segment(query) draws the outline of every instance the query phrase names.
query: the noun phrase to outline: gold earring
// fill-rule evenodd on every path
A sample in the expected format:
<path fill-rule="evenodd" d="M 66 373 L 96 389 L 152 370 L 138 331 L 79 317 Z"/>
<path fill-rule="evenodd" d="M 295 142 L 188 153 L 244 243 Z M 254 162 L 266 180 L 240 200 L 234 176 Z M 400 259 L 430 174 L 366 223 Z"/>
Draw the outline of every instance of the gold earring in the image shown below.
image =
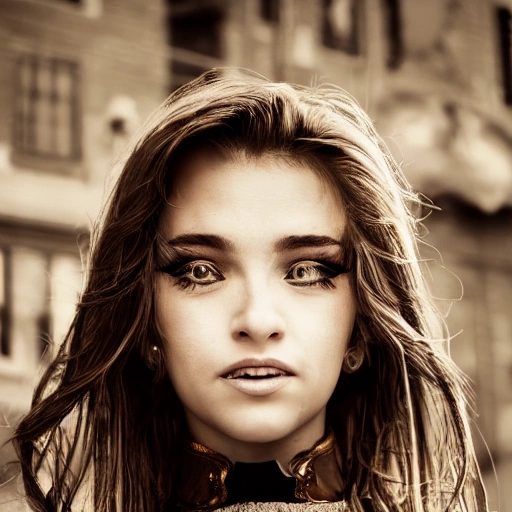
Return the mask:
<path fill-rule="evenodd" d="M 350 348 L 346 353 L 344 357 L 342 368 L 343 371 L 348 374 L 353 373 L 358 370 L 361 366 L 363 362 L 364 358 L 364 352 L 359 348 Z"/>
<path fill-rule="evenodd" d="M 160 351 L 157 345 L 152 345 L 150 348 L 149 352 L 146 357 L 146 365 L 147 365 L 149 369 L 156 371 L 160 363 L 161 356 Z"/>

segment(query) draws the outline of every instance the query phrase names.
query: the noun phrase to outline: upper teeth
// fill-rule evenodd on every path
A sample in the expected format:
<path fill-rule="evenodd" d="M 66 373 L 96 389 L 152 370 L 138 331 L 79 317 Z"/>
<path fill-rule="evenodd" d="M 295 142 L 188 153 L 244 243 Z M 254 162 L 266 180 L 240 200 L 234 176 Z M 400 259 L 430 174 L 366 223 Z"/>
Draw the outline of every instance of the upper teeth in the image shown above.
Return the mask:
<path fill-rule="evenodd" d="M 246 368 L 241 368 L 227 374 L 226 378 L 231 379 L 243 377 L 247 376 L 250 377 L 273 376 L 277 376 L 286 375 L 284 371 L 274 367 L 244 367 Z"/>

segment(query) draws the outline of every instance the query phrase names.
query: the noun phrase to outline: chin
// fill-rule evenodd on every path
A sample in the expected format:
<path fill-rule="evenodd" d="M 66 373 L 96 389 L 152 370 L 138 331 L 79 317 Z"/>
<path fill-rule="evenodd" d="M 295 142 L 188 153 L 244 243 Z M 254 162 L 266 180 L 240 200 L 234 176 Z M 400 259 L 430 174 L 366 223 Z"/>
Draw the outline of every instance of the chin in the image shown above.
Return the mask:
<path fill-rule="evenodd" d="M 287 438 L 297 432 L 308 422 L 303 421 L 299 418 L 294 418 L 289 411 L 271 412 L 262 411 L 258 412 L 256 410 L 254 414 L 245 414 L 242 416 L 231 418 L 231 420 L 224 430 L 228 436 L 241 442 L 262 444 L 265 443 L 273 443 Z M 321 431 L 318 438 L 324 433 Z"/>
<path fill-rule="evenodd" d="M 234 429 L 233 435 L 229 436 L 238 441 L 248 443 L 265 444 L 277 442 L 285 438 L 291 434 L 290 430 L 280 424 L 279 426 L 271 425 L 263 422 L 255 428 Z"/>

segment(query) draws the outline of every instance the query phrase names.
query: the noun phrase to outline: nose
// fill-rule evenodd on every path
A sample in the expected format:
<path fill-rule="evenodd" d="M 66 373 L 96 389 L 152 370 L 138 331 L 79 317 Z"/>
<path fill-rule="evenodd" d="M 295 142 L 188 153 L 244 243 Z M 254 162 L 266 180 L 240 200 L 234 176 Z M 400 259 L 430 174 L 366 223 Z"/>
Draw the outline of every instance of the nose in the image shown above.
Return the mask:
<path fill-rule="evenodd" d="M 235 309 L 232 321 L 232 335 L 234 340 L 241 341 L 266 342 L 264 341 L 273 340 L 277 341 L 283 338 L 285 331 L 284 319 L 281 313 L 276 294 L 276 290 L 272 290 L 270 285 L 262 283 L 252 285 L 246 284 L 241 294 L 240 299 Z"/>

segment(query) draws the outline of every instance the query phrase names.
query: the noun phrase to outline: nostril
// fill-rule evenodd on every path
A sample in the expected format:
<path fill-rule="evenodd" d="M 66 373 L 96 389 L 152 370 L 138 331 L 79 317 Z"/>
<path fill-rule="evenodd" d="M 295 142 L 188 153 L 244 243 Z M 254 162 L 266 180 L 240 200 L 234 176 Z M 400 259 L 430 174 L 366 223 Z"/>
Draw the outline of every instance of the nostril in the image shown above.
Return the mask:
<path fill-rule="evenodd" d="M 266 339 L 276 340 L 280 338 L 281 336 L 280 332 L 274 331 L 265 338 Z M 238 333 L 238 337 L 241 338 L 252 338 L 252 336 L 246 331 L 239 331 Z M 255 339 L 258 338 L 257 336 Z"/>

